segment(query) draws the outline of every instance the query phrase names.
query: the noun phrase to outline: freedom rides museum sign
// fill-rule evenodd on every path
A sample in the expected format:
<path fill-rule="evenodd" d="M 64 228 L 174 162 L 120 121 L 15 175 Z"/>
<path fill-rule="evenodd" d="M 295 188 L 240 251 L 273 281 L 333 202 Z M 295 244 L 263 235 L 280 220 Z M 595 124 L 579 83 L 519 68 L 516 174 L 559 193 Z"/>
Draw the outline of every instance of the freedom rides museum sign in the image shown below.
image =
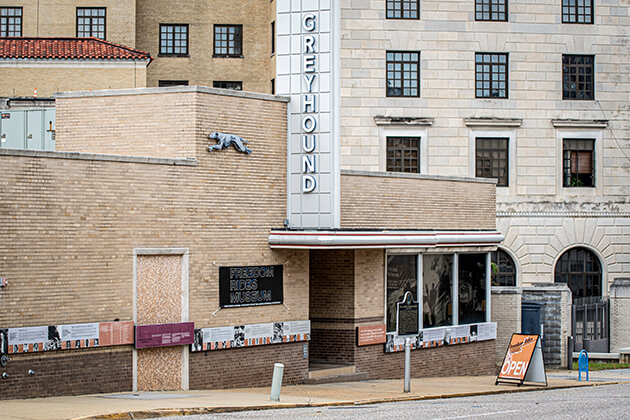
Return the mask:
<path fill-rule="evenodd" d="M 290 108 L 288 142 L 288 219 L 290 228 L 339 228 L 339 187 L 340 183 L 339 162 L 339 89 L 338 82 L 339 52 L 338 37 L 334 36 L 339 25 L 339 4 L 330 0 L 277 0 L 277 43 L 276 78 L 277 94 L 291 97 Z"/>
<path fill-rule="evenodd" d="M 279 304 L 283 303 L 283 265 L 272 265 L 269 266 L 219 267 L 219 288 L 220 308 L 274 304 Z"/>

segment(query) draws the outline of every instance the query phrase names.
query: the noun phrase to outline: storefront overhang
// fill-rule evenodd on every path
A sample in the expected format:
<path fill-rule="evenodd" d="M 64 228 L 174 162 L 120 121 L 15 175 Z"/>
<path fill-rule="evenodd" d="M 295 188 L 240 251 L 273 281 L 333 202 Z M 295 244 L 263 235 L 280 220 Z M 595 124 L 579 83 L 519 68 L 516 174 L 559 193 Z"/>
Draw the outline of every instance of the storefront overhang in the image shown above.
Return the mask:
<path fill-rule="evenodd" d="M 421 230 L 315 230 L 308 231 L 303 230 L 272 230 L 269 236 L 270 248 L 297 249 L 340 249 L 363 248 L 423 248 L 465 246 L 495 246 L 504 240 L 504 236 L 501 232 L 494 230 L 453 230 L 443 231 Z"/>

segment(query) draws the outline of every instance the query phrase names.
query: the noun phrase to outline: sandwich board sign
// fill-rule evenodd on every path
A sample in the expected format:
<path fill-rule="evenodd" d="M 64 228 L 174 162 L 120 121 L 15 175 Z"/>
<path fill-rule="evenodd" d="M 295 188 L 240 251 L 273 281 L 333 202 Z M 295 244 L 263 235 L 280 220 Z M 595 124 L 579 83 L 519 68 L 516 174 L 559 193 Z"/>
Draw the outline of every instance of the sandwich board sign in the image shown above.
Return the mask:
<path fill-rule="evenodd" d="M 547 386 L 547 381 L 539 335 L 527 334 L 518 334 L 514 333 L 511 338 L 502 366 L 495 383 L 496 386 L 499 382 L 515 383 L 521 386 L 524 382 Z"/>

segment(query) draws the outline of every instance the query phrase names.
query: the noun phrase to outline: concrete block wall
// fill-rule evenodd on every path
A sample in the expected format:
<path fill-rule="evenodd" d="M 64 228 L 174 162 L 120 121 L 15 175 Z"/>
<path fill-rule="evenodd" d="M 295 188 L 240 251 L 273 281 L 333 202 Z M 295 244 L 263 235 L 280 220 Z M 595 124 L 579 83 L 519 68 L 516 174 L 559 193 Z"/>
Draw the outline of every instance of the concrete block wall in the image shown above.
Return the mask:
<path fill-rule="evenodd" d="M 522 292 L 520 288 L 516 287 L 503 287 L 493 286 L 491 290 L 491 321 L 497 323 L 497 338 L 495 342 L 495 366 L 501 366 L 507 350 L 512 334 L 521 332 L 521 304 Z"/>
<path fill-rule="evenodd" d="M 348 228 L 449 229 L 495 229 L 495 184 L 486 180 L 462 179 L 379 172 L 342 171 L 341 188 L 341 228 Z"/>
<path fill-rule="evenodd" d="M 570 290 L 566 285 L 560 284 L 536 284 L 538 285 L 522 287 L 522 301 L 533 301 L 543 304 L 542 310 L 542 314 L 544 329 L 543 333 L 544 337 L 543 356 L 546 367 L 550 367 L 557 368 L 566 366 L 567 348 L 567 339 L 571 332 L 571 320 L 572 312 L 571 307 L 572 299 Z"/>
<path fill-rule="evenodd" d="M 630 278 L 618 278 L 613 281 L 610 290 L 610 351 L 614 353 L 619 351 L 620 348 L 630 348 Z"/>

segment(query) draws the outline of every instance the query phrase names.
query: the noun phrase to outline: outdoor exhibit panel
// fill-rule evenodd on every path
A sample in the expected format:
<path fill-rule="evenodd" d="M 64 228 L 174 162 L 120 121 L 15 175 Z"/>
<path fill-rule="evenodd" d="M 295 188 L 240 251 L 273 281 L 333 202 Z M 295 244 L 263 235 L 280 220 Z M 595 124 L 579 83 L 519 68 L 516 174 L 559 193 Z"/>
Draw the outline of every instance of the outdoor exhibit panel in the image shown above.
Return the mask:
<path fill-rule="evenodd" d="M 308 361 L 303 358 L 304 336 L 298 341 L 215 353 L 189 353 L 188 346 L 170 347 L 176 351 L 148 349 L 133 350 L 134 337 L 107 347 L 100 335 L 59 340 L 61 349 L 45 348 L 50 328 L 86 324 L 101 325 L 118 320 L 137 326 L 193 322 L 196 329 L 308 320 L 307 253 L 300 250 L 270 250 L 266 237 L 271 226 L 281 226 L 286 214 L 286 101 L 265 95 L 252 95 L 189 87 L 187 91 L 170 90 L 109 91 L 61 96 L 58 100 L 59 145 L 82 139 L 87 148 L 105 140 L 83 128 L 95 122 L 117 126 L 116 134 L 101 133 L 115 149 L 125 142 L 126 155 L 83 154 L 77 145 L 75 152 L 0 151 L 2 174 L 0 208 L 5 217 L 0 229 L 1 278 L 8 279 L 8 285 L 0 290 L 6 310 L 1 313 L 0 328 L 34 328 L 13 353 L 3 371 L 10 375 L 3 382 L 3 398 L 133 390 L 134 380 L 139 389 L 172 389 L 238 386 L 253 383 L 250 377 L 230 378 L 230 363 L 239 363 L 246 352 L 257 355 L 248 366 L 262 383 L 271 379 L 262 373 L 268 364 L 262 354 L 286 364 L 287 378 L 294 381 L 306 375 Z M 282 277 L 270 289 L 282 288 L 281 302 L 265 305 L 220 308 L 220 267 L 271 267 L 281 266 Z M 133 143 L 144 147 L 154 139 L 187 145 L 187 153 L 177 158 L 154 158 L 142 149 L 144 156 L 133 157 Z M 249 141 L 250 155 L 232 148 L 209 152 L 208 147 L 218 142 L 207 138 L 212 131 L 235 133 Z M 155 360 L 175 367 L 173 376 L 159 386 L 142 380 L 151 376 Z M 183 118 L 158 121 L 169 112 L 171 95 L 177 95 Z M 155 298 L 167 290 L 177 305 L 165 305 Z M 137 116 L 139 99 L 153 116 Z M 180 123 L 180 137 L 162 135 Z M 138 136 L 138 126 L 147 127 L 143 142 Z M 196 117 L 192 130 L 188 124 L 189 112 Z M 42 341 L 31 335 L 41 330 Z"/>

